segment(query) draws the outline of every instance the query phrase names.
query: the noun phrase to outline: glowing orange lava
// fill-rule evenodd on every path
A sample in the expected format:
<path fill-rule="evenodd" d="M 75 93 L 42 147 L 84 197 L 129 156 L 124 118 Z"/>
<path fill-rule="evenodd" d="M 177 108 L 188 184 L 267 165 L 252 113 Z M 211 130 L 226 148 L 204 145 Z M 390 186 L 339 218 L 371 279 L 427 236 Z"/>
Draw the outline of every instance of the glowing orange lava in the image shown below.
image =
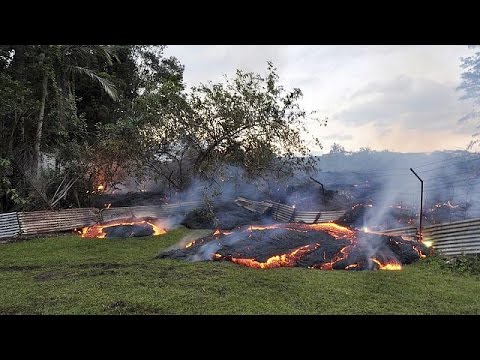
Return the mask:
<path fill-rule="evenodd" d="M 356 264 L 347 265 L 349 266 L 345 267 L 345 271 L 346 270 L 354 268 L 357 268 L 358 266 L 358 264 L 354 263 Z"/>
<path fill-rule="evenodd" d="M 186 244 L 185 248 L 188 248 L 195 244 L 195 240 L 192 241 Z"/>
<path fill-rule="evenodd" d="M 356 251 L 358 243 L 360 239 L 358 234 L 362 234 L 355 230 L 333 223 L 319 223 L 315 224 L 293 223 L 275 223 L 277 224 L 259 225 L 252 225 L 238 228 L 232 231 L 225 231 L 217 228 L 212 234 L 214 241 L 222 241 L 221 236 L 227 236 L 233 233 L 243 232 L 247 238 L 254 236 L 254 231 L 259 231 L 273 229 L 284 229 L 290 231 L 298 231 L 302 232 L 313 231 L 324 232 L 337 239 L 343 240 L 338 244 L 342 247 L 334 253 L 329 255 L 323 250 L 323 261 L 310 266 L 312 268 L 324 270 L 343 269 L 347 270 L 360 269 L 365 269 L 367 264 L 362 260 L 359 262 L 351 262 L 348 257 L 354 253 L 357 257 Z M 295 249 L 288 253 L 274 255 L 268 258 L 264 261 L 259 261 L 256 257 L 249 258 L 235 257 L 229 253 L 224 255 L 217 253 L 211 255 L 211 260 L 226 260 L 244 266 L 261 269 L 269 269 L 273 268 L 301 266 L 303 264 L 301 261 L 304 256 L 324 246 L 319 243 L 311 243 Z M 398 260 L 392 259 L 386 261 L 381 258 L 370 258 L 370 265 L 375 264 L 375 268 L 382 270 L 402 270 L 402 265 Z M 427 257 L 422 251 L 419 245 L 412 242 L 411 246 L 421 259 Z M 187 243 L 183 248 L 188 248 L 201 246 L 203 240 L 199 242 L 194 240 Z M 382 232 L 370 231 L 367 232 L 383 236 Z M 402 244 L 393 239 L 398 245 Z M 314 258 L 318 256 L 320 254 L 315 254 Z"/>
<path fill-rule="evenodd" d="M 415 246 L 414 245 L 412 246 L 413 250 L 417 252 L 420 258 L 426 258 L 426 254 L 425 254 L 419 249 Z"/>
<path fill-rule="evenodd" d="M 378 260 L 374 258 L 371 259 L 371 260 L 378 265 L 380 270 L 401 270 L 402 268 L 401 264 L 396 261 L 393 261 L 393 260 L 384 264 L 383 264 Z"/>
<path fill-rule="evenodd" d="M 352 245 L 351 245 L 343 247 L 334 257 L 333 257 L 331 261 L 317 265 L 312 266 L 315 268 L 318 268 L 322 270 L 333 270 L 333 265 L 342 260 L 346 259 L 352 249 Z"/>
<path fill-rule="evenodd" d="M 152 236 L 164 234 L 168 231 L 164 228 L 160 227 L 162 225 L 155 224 L 156 221 L 152 220 L 142 219 L 124 219 L 116 220 L 104 223 L 82 228 L 80 232 L 81 237 L 88 238 L 105 238 L 107 233 L 103 230 L 111 227 L 121 225 L 144 225 L 149 224 L 152 228 L 153 232 Z"/>
<path fill-rule="evenodd" d="M 235 263 L 250 267 L 266 269 L 266 268 L 289 267 L 295 266 L 296 263 L 300 258 L 308 253 L 313 251 L 318 248 L 321 244 L 310 244 L 301 247 L 295 250 L 288 254 L 277 255 L 269 258 L 264 262 L 260 262 L 254 259 L 250 259 L 229 257 L 224 257 L 234 263 Z M 222 257 L 220 254 L 215 254 L 213 259 L 218 259 Z"/>

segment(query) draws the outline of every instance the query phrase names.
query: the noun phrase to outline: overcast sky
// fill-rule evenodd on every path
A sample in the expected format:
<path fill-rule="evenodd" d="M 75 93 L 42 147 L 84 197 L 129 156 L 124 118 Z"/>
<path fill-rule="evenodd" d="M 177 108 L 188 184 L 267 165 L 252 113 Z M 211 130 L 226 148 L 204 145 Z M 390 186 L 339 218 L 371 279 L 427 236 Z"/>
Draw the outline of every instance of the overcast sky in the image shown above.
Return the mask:
<path fill-rule="evenodd" d="M 269 60 L 278 68 L 281 83 L 288 88 L 299 87 L 304 94 L 302 104 L 306 110 L 317 110 L 322 118 L 328 117 L 328 127 L 310 126 L 311 133 L 321 138 L 324 148 L 322 152 L 327 152 L 333 142 L 341 143 L 348 150 L 354 150 L 366 146 L 376 150 L 388 150 L 406 152 L 427 152 L 437 150 L 465 149 L 476 131 L 474 122 L 457 121 L 472 110 L 472 104 L 458 99 L 462 94 L 455 90 L 460 81 L 460 58 L 474 53 L 466 46 L 325 46 L 283 45 L 251 46 L 235 45 L 229 46 L 171 45 L 164 54 L 176 56 L 185 66 L 184 78 L 187 86 L 209 81 L 221 81 L 224 75 L 233 76 L 236 69 L 258 72 L 264 74 Z"/>

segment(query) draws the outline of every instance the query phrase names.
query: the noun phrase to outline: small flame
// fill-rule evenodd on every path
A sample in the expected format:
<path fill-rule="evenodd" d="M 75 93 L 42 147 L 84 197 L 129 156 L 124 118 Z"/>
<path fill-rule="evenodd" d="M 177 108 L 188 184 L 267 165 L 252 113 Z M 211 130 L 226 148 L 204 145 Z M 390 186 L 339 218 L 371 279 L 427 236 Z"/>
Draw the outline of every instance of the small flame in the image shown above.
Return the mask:
<path fill-rule="evenodd" d="M 232 234 L 232 232 L 222 230 L 218 229 L 217 228 L 213 234 L 212 234 L 213 236 L 228 235 Z"/>
<path fill-rule="evenodd" d="M 396 261 L 393 260 L 386 263 L 387 264 L 382 264 L 380 261 L 375 258 L 372 258 L 371 260 L 378 265 L 380 270 L 401 270 L 402 268 L 401 264 Z"/>
<path fill-rule="evenodd" d="M 432 247 L 433 243 L 433 241 L 429 240 L 423 240 L 422 243 L 428 248 Z"/>
<path fill-rule="evenodd" d="M 219 260 L 223 258 L 223 256 L 219 254 L 215 253 L 214 255 L 213 253 L 212 259 L 215 260 Z"/>
<path fill-rule="evenodd" d="M 366 226 L 364 226 L 362 230 L 367 233 L 369 232 L 369 228 Z"/>
<path fill-rule="evenodd" d="M 102 191 L 105 189 L 105 186 L 101 184 L 97 186 L 97 191 L 101 192 Z"/>

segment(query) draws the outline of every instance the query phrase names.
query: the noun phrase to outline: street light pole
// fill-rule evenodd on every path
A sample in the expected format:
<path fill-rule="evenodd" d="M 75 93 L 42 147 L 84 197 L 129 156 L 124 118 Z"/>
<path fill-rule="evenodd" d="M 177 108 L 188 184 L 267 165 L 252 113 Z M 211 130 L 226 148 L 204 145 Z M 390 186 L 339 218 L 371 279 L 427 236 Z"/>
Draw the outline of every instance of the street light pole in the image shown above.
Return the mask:
<path fill-rule="evenodd" d="M 419 232 L 419 236 L 421 240 L 422 238 L 422 228 L 423 210 L 423 192 L 424 182 L 412 168 L 410 168 L 410 171 L 418 178 L 421 183 L 421 194 L 420 209 L 420 213 Z"/>

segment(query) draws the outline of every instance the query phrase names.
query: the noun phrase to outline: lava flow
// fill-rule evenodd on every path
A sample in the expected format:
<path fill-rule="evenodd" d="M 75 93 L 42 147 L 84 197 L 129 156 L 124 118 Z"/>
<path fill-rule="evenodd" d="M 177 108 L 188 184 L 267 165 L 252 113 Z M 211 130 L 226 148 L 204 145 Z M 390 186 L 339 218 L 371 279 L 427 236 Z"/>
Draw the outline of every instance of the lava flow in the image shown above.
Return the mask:
<path fill-rule="evenodd" d="M 121 219 L 94 225 L 93 226 L 85 227 L 80 232 L 81 237 L 88 238 L 122 237 L 154 236 L 164 234 L 167 232 L 166 228 L 162 227 L 156 219 L 146 218 L 131 218 L 127 219 Z"/>
<path fill-rule="evenodd" d="M 251 225 L 246 228 L 247 231 L 258 231 L 274 229 L 284 229 L 298 231 L 324 231 L 328 233 L 337 239 L 342 238 L 351 238 L 355 236 L 355 232 L 349 228 L 333 223 L 320 223 L 314 224 L 292 223 L 288 223 L 284 224 L 280 223 L 279 224 L 261 225 Z M 216 230 L 218 231 L 223 232 L 220 230 Z"/>
<path fill-rule="evenodd" d="M 318 248 L 321 244 L 309 244 L 301 247 L 288 254 L 276 255 L 269 258 L 264 262 L 260 262 L 254 259 L 249 259 L 229 257 L 224 258 L 234 263 L 235 263 L 249 267 L 257 268 L 261 268 L 263 269 L 267 268 L 288 267 L 295 266 L 297 260 L 306 254 Z M 223 256 L 214 256 L 214 260 L 220 260 Z"/>
<path fill-rule="evenodd" d="M 218 229 L 211 235 L 187 243 L 159 254 L 160 258 L 173 258 L 189 260 L 224 260 L 252 268 L 267 269 L 282 267 L 305 267 L 324 270 L 401 270 L 403 264 L 408 264 L 424 257 L 427 251 L 424 245 L 418 241 L 405 239 L 401 237 L 376 233 L 359 231 L 333 223 L 306 224 L 300 223 L 284 223 L 286 224 L 251 225 L 238 228 L 228 232 Z"/>
<path fill-rule="evenodd" d="M 401 270 L 402 268 L 401 264 L 396 261 L 392 261 L 382 264 L 378 259 L 372 258 L 374 259 L 370 259 L 379 267 L 380 270 Z"/>

